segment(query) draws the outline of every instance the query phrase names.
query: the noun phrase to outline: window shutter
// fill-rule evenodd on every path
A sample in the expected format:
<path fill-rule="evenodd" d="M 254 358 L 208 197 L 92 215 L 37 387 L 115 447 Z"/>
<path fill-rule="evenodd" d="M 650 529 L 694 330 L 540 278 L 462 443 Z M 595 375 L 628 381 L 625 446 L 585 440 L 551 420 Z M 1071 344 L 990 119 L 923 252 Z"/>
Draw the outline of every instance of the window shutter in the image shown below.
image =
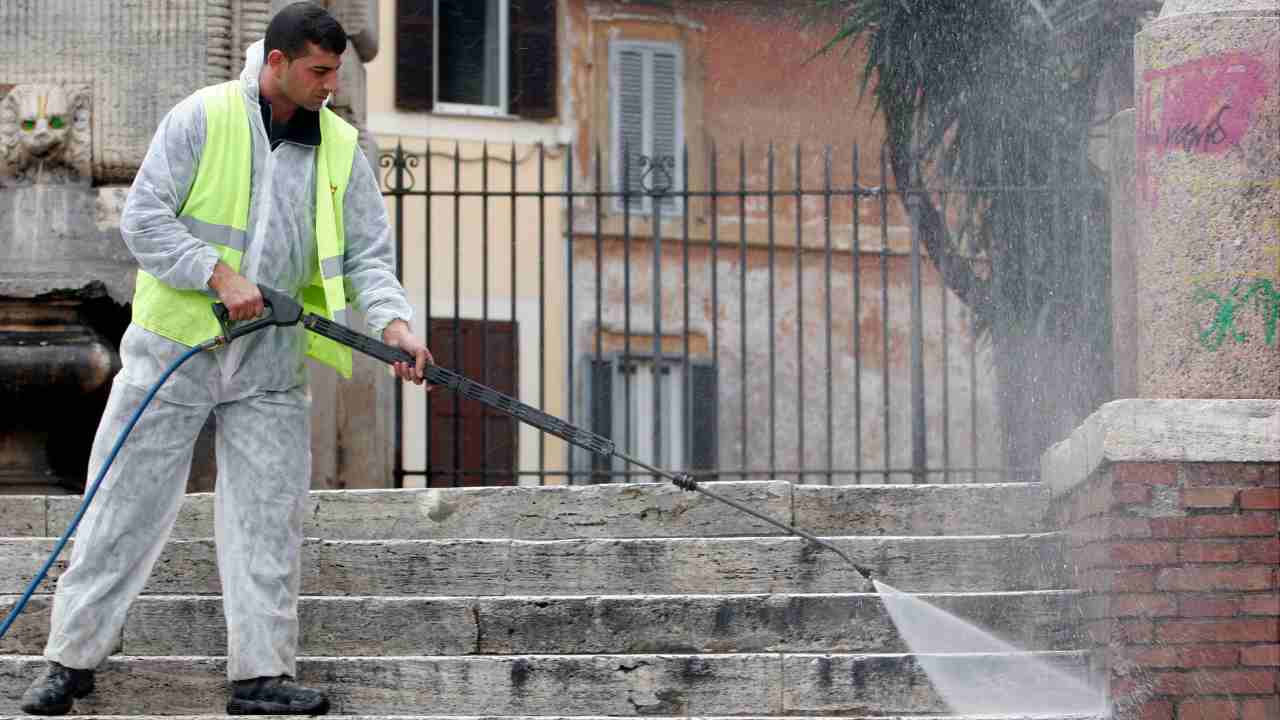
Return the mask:
<path fill-rule="evenodd" d="M 660 165 L 652 170 L 650 184 L 654 189 L 665 188 L 678 191 L 679 179 L 678 169 L 681 159 L 677 145 L 677 101 L 678 85 L 676 57 L 671 53 L 655 52 L 653 56 L 652 85 L 653 121 L 653 136 L 652 161 Z M 674 209 L 674 198 L 668 196 L 661 203 L 664 210 Z"/>
<path fill-rule="evenodd" d="M 617 81 L 618 165 L 620 184 L 618 191 L 630 193 L 626 199 L 635 207 L 644 205 L 644 195 L 641 181 L 644 174 L 639 158 L 647 153 L 644 142 L 644 54 L 636 50 L 622 50 L 618 55 Z M 627 178 L 622 177 L 625 168 Z"/>
<path fill-rule="evenodd" d="M 613 391 L 613 361 L 606 359 L 597 360 L 590 360 L 591 375 L 591 428 L 593 432 L 603 437 L 612 439 Z M 611 459 L 602 457 L 598 454 L 591 453 L 591 470 L 604 475 L 592 475 L 591 483 L 610 482 Z"/>
<path fill-rule="evenodd" d="M 692 445 L 689 451 L 689 468 L 695 470 L 714 470 L 718 461 L 718 379 L 716 366 L 708 363 L 691 364 L 691 384 L 692 422 L 691 434 Z"/>
<path fill-rule="evenodd" d="M 429 111 L 433 108 L 434 92 L 433 44 L 434 40 L 434 0 L 397 0 L 396 57 L 396 107 L 411 111 Z"/>
<path fill-rule="evenodd" d="M 557 90 L 558 78 L 557 67 L 556 0 L 510 0 L 510 13 L 509 111 L 513 114 L 536 119 L 554 118 L 558 116 Z"/>

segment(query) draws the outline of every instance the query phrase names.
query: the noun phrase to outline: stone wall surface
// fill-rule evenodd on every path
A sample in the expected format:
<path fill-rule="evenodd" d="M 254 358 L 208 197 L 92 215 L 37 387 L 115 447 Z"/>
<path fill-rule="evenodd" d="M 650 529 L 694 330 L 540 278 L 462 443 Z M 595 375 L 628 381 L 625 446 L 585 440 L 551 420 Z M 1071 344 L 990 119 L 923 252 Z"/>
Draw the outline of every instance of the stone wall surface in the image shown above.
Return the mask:
<path fill-rule="evenodd" d="M 1280 188 L 1280 13 L 1276 3 L 1190 1 L 1166 4 L 1161 17 L 1146 26 L 1136 39 L 1138 224 L 1136 256 L 1138 349 L 1137 376 L 1139 397 L 1275 398 L 1280 396 Z"/>
<path fill-rule="evenodd" d="M 124 3 L 114 0 L 42 0 L 38 2 L 0 2 L 0 83 L 86 83 L 92 85 L 93 109 L 94 180 L 102 183 L 131 181 L 143 157 L 154 129 L 165 112 L 194 89 L 230 78 L 232 0 L 140 0 Z"/>

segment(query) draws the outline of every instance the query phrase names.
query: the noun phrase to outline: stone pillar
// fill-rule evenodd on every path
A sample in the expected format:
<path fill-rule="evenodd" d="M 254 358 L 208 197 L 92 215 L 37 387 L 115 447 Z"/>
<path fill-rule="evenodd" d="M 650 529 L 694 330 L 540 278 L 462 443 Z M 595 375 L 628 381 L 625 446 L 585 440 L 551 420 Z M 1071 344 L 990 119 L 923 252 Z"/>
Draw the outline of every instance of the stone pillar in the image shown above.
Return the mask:
<path fill-rule="evenodd" d="M 1113 392 L 1115 398 L 1137 398 L 1137 342 L 1138 336 L 1135 243 L 1136 233 L 1135 182 L 1135 113 L 1132 108 L 1116 114 L 1109 123 L 1109 200 L 1110 204 L 1112 321 Z"/>
<path fill-rule="evenodd" d="M 1275 0 L 1182 0 L 1166 3 L 1160 17 L 1146 26 L 1136 39 L 1138 220 L 1136 254 L 1138 354 L 1137 362 L 1138 397 L 1177 398 L 1280 398 L 1280 171 L 1280 11 Z"/>

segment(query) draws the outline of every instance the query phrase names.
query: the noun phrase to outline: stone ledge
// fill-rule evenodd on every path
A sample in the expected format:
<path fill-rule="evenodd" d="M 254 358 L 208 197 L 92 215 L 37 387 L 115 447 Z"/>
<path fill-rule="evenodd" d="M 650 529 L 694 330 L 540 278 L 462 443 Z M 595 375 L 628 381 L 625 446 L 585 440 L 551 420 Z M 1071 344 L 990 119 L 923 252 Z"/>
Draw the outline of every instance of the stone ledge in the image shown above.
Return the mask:
<path fill-rule="evenodd" d="M 1214 462 L 1257 463 L 1280 462 L 1280 399 L 1237 400 L 1190 399 L 1126 399 L 1107 403 L 1096 411 L 1065 440 L 1051 447 L 1041 458 L 1041 477 L 1055 497 L 1069 492 L 1105 464 L 1120 462 Z"/>

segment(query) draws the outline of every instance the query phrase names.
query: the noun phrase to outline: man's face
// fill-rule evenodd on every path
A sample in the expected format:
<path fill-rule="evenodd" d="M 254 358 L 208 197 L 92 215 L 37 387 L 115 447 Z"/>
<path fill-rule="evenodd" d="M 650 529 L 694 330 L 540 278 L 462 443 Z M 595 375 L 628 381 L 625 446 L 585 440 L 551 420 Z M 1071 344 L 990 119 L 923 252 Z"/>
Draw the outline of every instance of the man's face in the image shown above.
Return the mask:
<path fill-rule="evenodd" d="M 338 74 L 342 62 L 339 56 L 312 43 L 306 43 L 306 54 L 291 61 L 280 50 L 273 50 L 268 58 L 268 65 L 276 80 L 278 87 L 293 104 L 317 112 L 329 96 L 337 90 Z"/>

